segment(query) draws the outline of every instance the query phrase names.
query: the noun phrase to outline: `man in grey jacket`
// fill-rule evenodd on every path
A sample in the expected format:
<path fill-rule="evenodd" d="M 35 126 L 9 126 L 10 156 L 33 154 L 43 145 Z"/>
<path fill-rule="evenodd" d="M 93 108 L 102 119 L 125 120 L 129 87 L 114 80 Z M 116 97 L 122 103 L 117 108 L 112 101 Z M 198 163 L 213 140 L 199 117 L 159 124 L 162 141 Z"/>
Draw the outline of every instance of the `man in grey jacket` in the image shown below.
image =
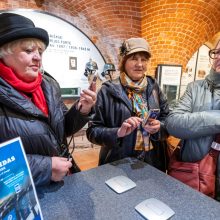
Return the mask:
<path fill-rule="evenodd" d="M 209 152 L 212 142 L 214 141 L 215 135 L 220 133 L 220 42 L 219 40 L 215 48 L 209 52 L 210 59 L 213 59 L 213 64 L 209 74 L 204 80 L 199 80 L 188 84 L 187 88 L 184 94 L 180 99 L 179 102 L 175 108 L 168 116 L 165 122 L 165 125 L 169 133 L 174 136 L 183 140 L 181 151 L 181 161 L 194 162 L 201 160 Z M 216 185 L 216 199 L 220 201 L 220 183 L 219 178 L 217 178 Z M 217 170 L 217 177 L 220 177 L 220 161 L 219 159 Z"/>

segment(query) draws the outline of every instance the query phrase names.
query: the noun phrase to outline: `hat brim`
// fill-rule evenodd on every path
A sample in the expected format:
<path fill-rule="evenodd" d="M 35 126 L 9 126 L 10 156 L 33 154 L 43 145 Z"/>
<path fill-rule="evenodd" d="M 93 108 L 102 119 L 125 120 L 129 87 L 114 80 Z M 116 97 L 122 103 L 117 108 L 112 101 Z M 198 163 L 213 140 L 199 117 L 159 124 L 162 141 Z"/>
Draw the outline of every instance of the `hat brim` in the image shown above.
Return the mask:
<path fill-rule="evenodd" d="M 4 34 L 0 35 L 0 46 L 18 39 L 29 38 L 35 38 L 41 40 L 45 45 L 47 47 L 49 43 L 49 37 L 47 31 L 41 28 L 37 28 L 35 27 L 33 28 L 24 28 L 18 29 L 11 31 L 6 34 Z"/>
<path fill-rule="evenodd" d="M 140 52 L 144 52 L 148 53 L 151 58 L 151 53 L 147 50 L 144 48 L 139 47 L 141 48 L 136 48 L 132 50 L 130 50 L 127 54 L 126 52 L 126 56 L 134 53 Z"/>

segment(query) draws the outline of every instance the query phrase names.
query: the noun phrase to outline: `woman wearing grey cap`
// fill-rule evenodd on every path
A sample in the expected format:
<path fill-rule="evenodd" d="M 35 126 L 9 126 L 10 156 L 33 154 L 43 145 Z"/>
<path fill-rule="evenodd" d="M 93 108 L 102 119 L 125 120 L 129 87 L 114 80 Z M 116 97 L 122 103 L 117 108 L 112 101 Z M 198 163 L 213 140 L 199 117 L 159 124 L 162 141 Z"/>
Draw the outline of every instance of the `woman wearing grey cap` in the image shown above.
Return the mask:
<path fill-rule="evenodd" d="M 0 138 L 1 142 L 20 136 L 24 146 L 29 162 L 34 181 L 37 186 L 48 184 L 52 181 L 60 181 L 68 173 L 72 167 L 71 160 L 66 159 L 71 156 L 68 153 L 66 137 L 77 131 L 87 123 L 89 114 L 96 99 L 96 93 L 90 90 L 84 90 L 78 102 L 68 110 L 61 99 L 60 88 L 57 82 L 47 73 L 43 74 L 40 72 L 42 61 L 42 55 L 49 43 L 49 37 L 47 32 L 43 29 L 35 27 L 34 23 L 29 19 L 21 15 L 10 13 L 2 13 L 0 16 L 0 110 L 0 128 L 1 126 Z"/>
<path fill-rule="evenodd" d="M 169 112 L 169 110 L 167 102 L 158 85 L 154 79 L 146 75 L 148 62 L 151 56 L 149 46 L 145 39 L 141 38 L 131 38 L 124 41 L 120 49 L 120 77 L 114 81 L 109 81 L 103 84 L 97 96 L 97 101 L 95 107 L 95 114 L 92 122 L 87 130 L 87 137 L 91 142 L 102 146 L 100 151 L 99 164 L 103 164 L 127 157 L 135 157 L 147 162 L 161 170 L 165 170 L 166 166 L 166 158 L 165 139 L 167 134 L 162 123 Z M 157 119 L 151 119 L 148 123 L 144 123 L 150 109 L 156 109 L 160 111 Z"/>

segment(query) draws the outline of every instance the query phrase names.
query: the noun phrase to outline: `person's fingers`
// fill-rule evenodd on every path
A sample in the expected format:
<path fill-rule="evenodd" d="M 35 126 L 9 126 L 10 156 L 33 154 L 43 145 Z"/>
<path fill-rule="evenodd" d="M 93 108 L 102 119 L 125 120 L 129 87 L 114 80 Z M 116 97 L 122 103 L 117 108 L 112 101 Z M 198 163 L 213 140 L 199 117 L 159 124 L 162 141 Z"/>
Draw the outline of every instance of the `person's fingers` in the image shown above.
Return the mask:
<path fill-rule="evenodd" d="M 122 125 L 124 127 L 131 127 L 132 126 L 129 120 L 128 119 L 124 121 Z"/>
<path fill-rule="evenodd" d="M 71 168 L 72 166 L 72 162 L 70 161 L 68 161 L 68 168 Z"/>
<path fill-rule="evenodd" d="M 83 91 L 82 89 L 81 95 L 87 97 L 87 96 L 91 97 L 95 102 L 96 98 L 96 93 L 93 91 L 89 89 L 84 89 Z"/>
<path fill-rule="evenodd" d="M 131 117 L 127 119 L 122 123 L 122 124 L 120 128 L 119 128 L 117 133 L 118 137 L 123 137 L 129 134 L 137 128 L 142 121 L 142 119 L 138 117 Z"/>
<path fill-rule="evenodd" d="M 73 158 L 71 157 L 67 159 L 68 161 L 72 162 Z"/>
<path fill-rule="evenodd" d="M 67 161 L 67 158 L 63 157 L 59 157 L 60 160 L 63 161 Z"/>
<path fill-rule="evenodd" d="M 82 107 L 82 104 L 80 100 L 78 103 L 78 110 L 80 111 Z"/>
<path fill-rule="evenodd" d="M 80 106 L 81 106 L 79 110 L 80 110 L 80 112 L 84 114 L 88 114 L 91 110 L 91 108 L 95 105 L 96 99 L 96 93 L 88 89 L 86 89 L 82 91 L 80 95 L 80 101 L 79 99 Z"/>
<path fill-rule="evenodd" d="M 123 137 L 130 133 L 131 127 L 132 126 L 128 123 L 124 122 L 120 128 L 119 128 L 117 133 L 118 137 Z"/>
<path fill-rule="evenodd" d="M 89 88 L 91 91 L 96 92 L 96 82 L 92 82 Z"/>
<path fill-rule="evenodd" d="M 90 96 L 85 94 L 86 93 L 82 93 L 80 97 L 80 102 L 83 103 L 83 102 L 94 103 L 92 102 L 96 99 L 94 99 Z"/>
<path fill-rule="evenodd" d="M 141 118 L 135 117 L 131 117 L 125 120 L 125 121 L 128 125 L 129 123 L 131 128 L 132 127 L 136 128 L 138 125 L 139 127 L 139 125 L 141 122 L 142 121 Z"/>
<path fill-rule="evenodd" d="M 155 127 L 153 128 L 157 127 L 160 127 L 160 121 L 154 119 L 154 120 L 151 121 L 146 124 L 145 127 L 153 127 L 151 128 Z"/>
<path fill-rule="evenodd" d="M 61 170 L 63 169 L 65 172 L 65 169 L 70 168 L 72 165 L 72 161 L 71 163 L 72 158 L 71 157 L 68 161 L 68 158 L 62 157 L 58 157 L 54 158 L 56 159 L 56 169 Z"/>
<path fill-rule="evenodd" d="M 152 134 L 157 133 L 160 129 L 160 123 L 157 119 L 157 122 L 156 120 L 151 123 L 147 123 L 144 127 L 144 128 L 148 133 Z"/>
<path fill-rule="evenodd" d="M 95 104 L 96 100 L 96 95 L 92 94 L 90 94 L 82 93 L 80 99 L 80 101 L 83 105 L 87 105 L 92 106 Z"/>
<path fill-rule="evenodd" d="M 156 121 L 152 121 L 148 124 L 151 126 L 157 126 L 161 123 L 157 121 Z"/>

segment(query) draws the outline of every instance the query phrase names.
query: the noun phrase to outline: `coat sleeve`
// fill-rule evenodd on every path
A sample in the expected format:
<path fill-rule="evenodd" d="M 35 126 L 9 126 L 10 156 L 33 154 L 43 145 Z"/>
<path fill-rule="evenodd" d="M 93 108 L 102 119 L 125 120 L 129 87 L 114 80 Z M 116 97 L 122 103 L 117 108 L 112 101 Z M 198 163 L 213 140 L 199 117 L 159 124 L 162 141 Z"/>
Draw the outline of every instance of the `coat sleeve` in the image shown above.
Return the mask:
<path fill-rule="evenodd" d="M 90 118 L 90 114 L 86 115 L 81 114 L 76 108 L 78 101 L 76 101 L 70 109 L 67 108 L 62 99 L 60 86 L 59 85 L 57 81 L 50 77 L 49 80 L 49 85 L 45 86 L 44 87 L 44 91 L 46 94 L 47 92 L 50 99 L 54 99 L 56 103 L 56 106 L 59 110 L 55 110 L 58 111 L 60 110 L 62 112 L 59 114 L 63 114 L 64 120 L 64 128 L 66 136 L 69 136 L 78 131 L 88 122 Z M 49 87 L 50 85 L 51 90 L 46 91 L 48 90 L 45 88 Z M 51 92 L 52 90 L 52 94 Z"/>
<path fill-rule="evenodd" d="M 52 174 L 52 164 L 51 157 L 39 155 L 29 154 L 27 154 L 27 156 L 33 179 L 36 186 L 40 186 L 47 185 L 50 183 Z"/>
<path fill-rule="evenodd" d="M 98 93 L 97 95 L 97 99 L 95 107 L 95 113 L 92 121 L 89 126 L 89 127 L 86 132 L 87 133 L 87 137 L 89 141 L 95 144 L 107 147 L 108 146 L 116 147 L 120 145 L 119 144 L 120 138 L 117 137 L 117 130 L 120 128 L 116 127 L 112 128 L 106 127 L 106 124 L 105 119 L 108 117 L 104 114 L 110 114 L 109 111 L 108 104 L 105 103 L 109 101 L 105 98 L 108 97 L 105 93 L 106 92 L 105 87 L 102 87 Z"/>
<path fill-rule="evenodd" d="M 194 111 L 194 107 L 195 103 L 201 102 L 201 104 L 207 104 L 202 99 L 200 94 L 199 85 L 195 83 L 190 83 L 187 88 L 184 94 L 180 99 L 179 102 L 172 112 L 166 117 L 165 125 L 169 133 L 174 136 L 181 139 L 187 139 L 198 138 L 204 136 L 208 136 L 213 135 L 220 132 L 220 110 L 211 110 L 211 102 L 209 105 L 210 110 L 200 111 Z M 202 100 L 196 100 L 199 96 Z"/>
<path fill-rule="evenodd" d="M 86 115 L 81 114 L 79 110 L 78 111 L 76 107 L 78 102 L 78 101 L 67 111 L 68 110 L 64 110 L 65 114 L 64 113 L 65 121 L 65 132 L 67 136 L 69 136 L 78 131 L 91 119 L 91 115 L 93 111 L 93 109 L 90 114 Z M 63 108 L 65 108 L 64 106 Z"/>

